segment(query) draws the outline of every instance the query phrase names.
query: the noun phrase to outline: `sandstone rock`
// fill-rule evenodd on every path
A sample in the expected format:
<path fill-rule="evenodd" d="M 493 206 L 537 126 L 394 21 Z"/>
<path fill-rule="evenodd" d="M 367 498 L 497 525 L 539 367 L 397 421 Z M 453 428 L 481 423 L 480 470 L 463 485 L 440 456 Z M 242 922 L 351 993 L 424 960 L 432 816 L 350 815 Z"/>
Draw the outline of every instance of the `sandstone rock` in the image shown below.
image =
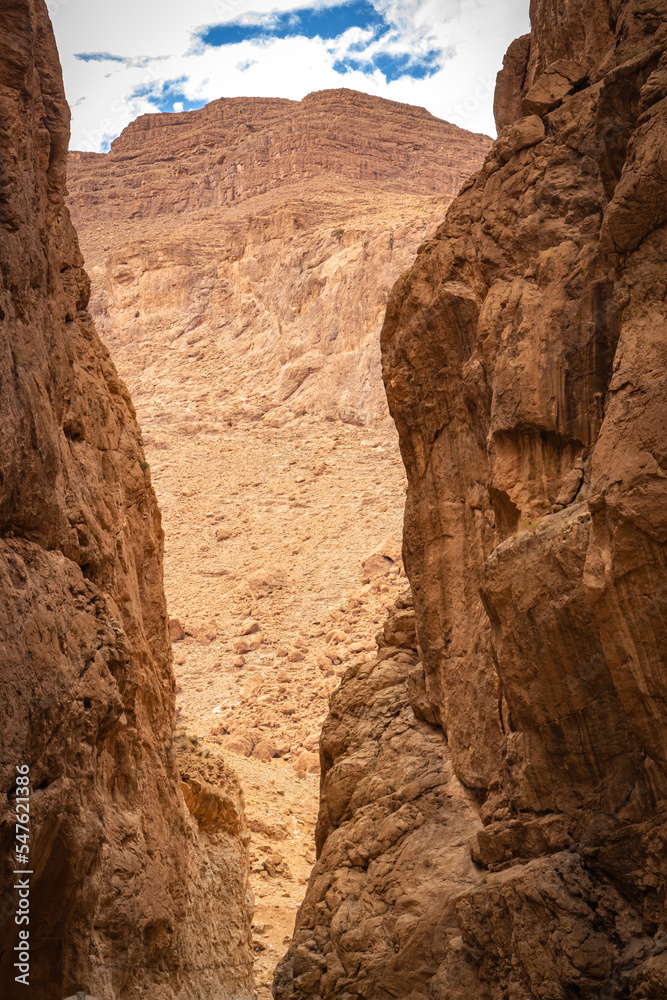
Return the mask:
<path fill-rule="evenodd" d="M 498 155 L 502 162 L 507 162 L 515 155 L 524 149 L 534 146 L 545 138 L 545 124 L 537 115 L 531 115 L 510 125 L 503 129 L 494 145 L 493 150 Z"/>
<path fill-rule="evenodd" d="M 170 641 L 173 642 L 182 641 L 185 637 L 185 632 L 182 623 L 177 619 L 170 618 L 168 624 Z"/>
<path fill-rule="evenodd" d="M 242 623 L 239 630 L 239 635 L 244 636 L 260 632 L 260 626 L 258 622 L 252 619 L 248 619 Z"/>
<path fill-rule="evenodd" d="M 567 95 L 584 82 L 587 75 L 579 64 L 570 60 L 560 59 L 550 65 L 538 78 L 526 94 L 521 103 L 521 108 L 524 115 L 535 115 L 542 116 L 557 107 Z"/>
<path fill-rule="evenodd" d="M 237 732 L 225 741 L 224 745 L 226 750 L 244 757 L 248 757 L 252 754 L 254 747 L 254 742 L 251 736 L 246 732 Z"/>
<path fill-rule="evenodd" d="M 244 666 L 245 662 L 244 656 L 239 654 L 240 655 L 235 656 L 232 661 L 232 665 L 237 668 Z"/>
<path fill-rule="evenodd" d="M 289 576 L 286 571 L 278 567 L 265 570 L 259 570 L 251 574 L 248 578 L 248 583 L 253 596 L 257 599 L 266 597 L 276 590 L 279 590 L 288 586 L 289 580 Z"/>
<path fill-rule="evenodd" d="M 401 543 L 394 539 L 386 539 L 377 549 L 362 561 L 363 578 L 366 583 L 377 576 L 383 575 L 391 571 L 401 560 Z"/>
<path fill-rule="evenodd" d="M 232 834 L 240 835 L 246 826 L 242 799 L 236 776 L 220 756 L 211 759 L 210 755 L 202 761 L 196 750 L 196 742 L 194 746 L 187 737 L 178 739 L 178 750 L 181 778 L 181 785 L 186 804 L 200 827 L 210 832 L 223 829 Z"/>
<path fill-rule="evenodd" d="M 262 761 L 267 762 L 278 756 L 278 752 L 274 744 L 270 741 L 266 739 L 261 739 L 253 748 L 251 756 Z"/>
<path fill-rule="evenodd" d="M 430 992 L 449 998 L 464 967 L 473 996 L 483 981 L 489 999 L 506 995 L 571 997 L 576 991 L 604 989 L 625 967 L 631 922 L 645 919 L 626 898 L 622 854 L 632 839 L 637 880 L 665 885 L 665 867 L 651 855 L 653 838 L 664 823 L 665 759 L 655 705 L 664 668 L 665 644 L 654 636 L 655 594 L 665 594 L 664 564 L 657 548 L 665 526 L 656 501 L 664 486 L 650 471 L 657 459 L 648 424 L 664 421 L 665 323 L 653 294 L 658 248 L 665 244 L 664 217 L 656 196 L 661 171 L 635 174 L 636 158 L 663 145 L 662 110 L 651 105 L 638 122 L 640 93 L 659 62 L 660 50 L 608 72 L 607 25 L 587 4 L 555 22 L 547 4 L 535 4 L 527 86 L 529 94 L 559 58 L 578 63 L 568 82 L 601 81 L 572 93 L 546 119 L 522 118 L 501 133 L 492 153 L 505 164 L 496 171 L 483 171 L 451 207 L 446 222 L 393 292 L 383 332 L 384 375 L 409 477 L 404 544 L 426 677 L 412 675 L 409 686 L 416 713 L 442 720 L 460 779 L 479 790 L 484 831 L 472 842 L 474 857 L 491 870 L 506 868 L 455 903 L 462 942 L 444 956 Z M 577 357 L 595 353 L 595 387 L 579 383 Z M 574 973 L 568 970 L 572 937 L 593 942 Z M 610 921 L 591 922 L 587 899 L 608 899 Z M 642 388 L 642 419 L 629 401 L 630 386 Z M 521 925 L 530 956 L 509 928 Z M 649 952 L 633 958 L 623 975 L 648 958 Z M 551 373 L 558 371 L 560 389 L 552 396 Z M 590 858 L 602 854 L 606 863 L 590 868 Z M 547 916 L 568 911 L 564 925 Z M 621 259 L 612 251 L 622 244 L 630 253 Z M 649 598 L 636 573 L 651 581 Z M 619 628 L 629 636 L 618 649 Z M 619 235 L 611 237 L 617 211 Z M 582 174 L 580 156 L 591 158 Z M 599 48 L 581 41 L 597 37 Z"/>
<path fill-rule="evenodd" d="M 317 754 L 306 751 L 297 755 L 292 762 L 292 765 L 296 771 L 302 770 L 308 773 L 319 773 L 320 769 L 320 765 L 319 758 Z"/>
<path fill-rule="evenodd" d="M 418 663 L 408 674 L 406 680 L 406 692 L 412 709 L 416 717 L 434 725 L 438 724 L 439 722 L 433 702 L 426 688 L 425 674 L 422 663 Z"/>
<path fill-rule="evenodd" d="M 378 575 L 382 575 L 388 572 L 393 567 L 393 561 L 387 557 L 381 554 L 373 554 L 365 559 L 362 565 L 363 572 L 365 580 L 369 580 Z"/>
<path fill-rule="evenodd" d="M 434 957 L 446 953 L 450 939 L 460 935 L 450 898 L 479 883 L 481 876 L 471 861 L 467 841 L 480 826 L 473 796 L 457 781 L 443 732 L 415 718 L 407 698 L 406 679 L 415 662 L 400 662 L 390 652 L 349 672 L 334 695 L 321 738 L 324 765 L 317 835 L 318 858 L 296 923 L 294 940 L 275 972 L 274 995 L 281 1000 L 320 996 L 426 996 L 437 962 Z"/>
<path fill-rule="evenodd" d="M 404 544 L 421 659 L 385 639 L 409 633 L 396 628 L 397 607 L 380 633 L 381 653 L 374 662 L 350 667 L 334 695 L 321 739 L 322 771 L 317 860 L 288 953 L 275 972 L 276 999 L 387 997 L 436 1000 L 568 1000 L 577 996 L 667 996 L 662 944 L 667 867 L 663 845 L 667 828 L 667 736 L 664 722 L 667 506 L 662 439 L 667 377 L 664 262 L 667 251 L 664 99 L 658 82 L 667 38 L 666 4 L 562 3 L 531 3 L 532 31 L 524 76 L 498 104 L 506 117 L 559 59 L 577 63 L 582 75 L 557 108 L 506 125 L 481 172 L 465 186 L 439 229 L 392 291 L 382 332 L 383 374 L 408 476 Z"/>
<path fill-rule="evenodd" d="M 205 645 L 209 644 L 217 638 L 217 627 L 213 623 L 201 625 L 195 624 L 186 624 L 184 627 L 185 636 L 193 639 L 200 643 Z"/>
<path fill-rule="evenodd" d="M 209 992 L 213 965 L 217 988 L 238 997 L 252 997 L 247 870 L 240 791 L 231 773 L 189 769 L 173 745 L 174 685 L 162 575 L 162 529 L 133 406 L 87 311 L 89 283 L 64 198 L 69 119 L 53 32 L 44 0 L 8 0 L 0 10 L 0 86 L 2 110 L 0 153 L 0 584 L 0 674 L 3 692 L 3 724 L 0 728 L 0 781 L 2 794 L 0 896 L 11 901 L 11 918 L 4 909 L 0 959 L 3 994 L 17 996 L 23 986 L 14 983 L 18 927 L 13 920 L 16 767 L 30 766 L 30 846 L 34 851 L 30 919 L 30 995 L 66 997 L 79 990 L 96 997 L 142 996 L 149 1000 L 193 1000 Z"/>
<path fill-rule="evenodd" d="M 328 643 L 333 643 L 335 644 L 346 641 L 348 637 L 346 633 L 340 629 L 331 629 L 325 636 L 325 641 Z"/>
<path fill-rule="evenodd" d="M 302 661 L 306 658 L 303 651 L 299 649 L 292 649 L 288 654 L 287 658 L 288 662 L 294 663 Z"/>
<path fill-rule="evenodd" d="M 522 114 L 521 106 L 523 89 L 526 75 L 530 50 L 530 34 L 515 39 L 510 45 L 504 58 L 502 68 L 497 76 L 493 108 L 498 133 L 506 126 L 513 124 Z"/>
<path fill-rule="evenodd" d="M 233 533 L 231 529 L 223 527 L 224 528 L 219 528 L 216 532 L 216 541 L 220 542 L 225 541 L 233 537 Z"/>
<path fill-rule="evenodd" d="M 263 684 L 263 679 L 261 675 L 253 676 L 246 682 L 241 690 L 241 697 L 247 699 L 254 699 L 257 694 L 260 690 Z"/>
<path fill-rule="evenodd" d="M 234 650 L 239 654 L 244 654 L 255 651 L 261 647 L 261 638 L 257 637 L 253 639 L 246 639 L 244 638 L 236 640 L 233 645 Z"/>
<path fill-rule="evenodd" d="M 387 645 L 401 648 L 414 649 L 416 645 L 416 629 L 415 614 L 413 609 L 399 609 L 387 619 L 383 628 L 383 638 Z"/>

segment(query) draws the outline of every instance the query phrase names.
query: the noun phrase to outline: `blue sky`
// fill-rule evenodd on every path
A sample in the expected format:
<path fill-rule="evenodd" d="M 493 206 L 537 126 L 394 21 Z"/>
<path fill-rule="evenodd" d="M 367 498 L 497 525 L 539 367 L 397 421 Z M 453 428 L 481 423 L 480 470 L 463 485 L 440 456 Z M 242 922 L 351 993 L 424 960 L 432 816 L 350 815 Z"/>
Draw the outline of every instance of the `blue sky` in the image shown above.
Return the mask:
<path fill-rule="evenodd" d="M 188 111 L 221 96 L 270 96 L 300 99 L 311 91 L 343 86 L 425 107 L 434 114 L 469 129 L 493 134 L 492 99 L 495 76 L 509 41 L 528 29 L 528 0 L 388 0 L 359 0 L 305 5 L 282 0 L 188 0 L 187 5 L 169 0 L 115 0 L 114 5 L 100 0 L 47 0 L 61 55 L 66 90 L 72 110 L 72 148 L 105 151 L 111 141 L 135 116 L 152 111 Z"/>
<path fill-rule="evenodd" d="M 220 47 L 225 45 L 236 44 L 249 39 L 256 40 L 302 36 L 311 39 L 318 37 L 327 40 L 336 39 L 350 29 L 356 27 L 369 32 L 385 34 L 391 28 L 383 14 L 367 0 L 353 0 L 348 3 L 341 3 L 328 7 L 304 7 L 262 15 L 252 13 L 240 19 L 207 26 L 196 32 L 196 36 L 203 44 Z"/>

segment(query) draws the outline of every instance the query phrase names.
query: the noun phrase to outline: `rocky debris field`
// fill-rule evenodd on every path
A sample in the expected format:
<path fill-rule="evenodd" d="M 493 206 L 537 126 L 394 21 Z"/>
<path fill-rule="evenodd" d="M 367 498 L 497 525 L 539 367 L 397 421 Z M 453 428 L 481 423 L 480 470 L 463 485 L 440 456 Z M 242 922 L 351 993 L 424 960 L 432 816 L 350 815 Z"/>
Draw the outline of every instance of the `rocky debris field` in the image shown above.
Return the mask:
<path fill-rule="evenodd" d="M 269 1000 L 274 968 L 291 941 L 297 912 L 301 904 L 315 859 L 314 834 L 317 816 L 319 779 L 317 775 L 294 771 L 289 765 L 279 760 L 273 764 L 267 764 L 253 757 L 244 758 L 225 752 L 226 759 L 234 767 L 245 790 L 246 813 L 250 835 L 250 883 L 255 902 L 252 930 L 252 946 L 255 963 L 255 982 L 259 1000 Z"/>
<path fill-rule="evenodd" d="M 144 420 L 147 459 L 161 508 L 166 539 L 165 578 L 176 679 L 179 730 L 205 747 L 221 749 L 244 787 L 251 842 L 251 885 L 255 898 L 253 937 L 257 989 L 267 997 L 273 968 L 288 944 L 314 859 L 314 833 L 319 787 L 319 736 L 331 696 L 348 666 L 371 659 L 388 610 L 406 583 L 399 549 L 405 484 L 394 432 L 308 419 L 279 429 L 247 424 L 194 436 L 184 435 L 163 420 L 156 424 Z"/>
<path fill-rule="evenodd" d="M 163 433 L 146 446 L 154 484 L 160 500 L 166 537 L 165 580 L 170 612 L 180 722 L 201 737 L 216 738 L 235 753 L 263 760 L 281 757 L 300 770 L 316 769 L 317 738 L 329 695 L 348 663 L 375 649 L 374 637 L 405 578 L 399 553 L 404 481 L 392 436 L 347 426 L 310 423 L 282 431 L 238 428 L 223 435 L 184 439 Z"/>

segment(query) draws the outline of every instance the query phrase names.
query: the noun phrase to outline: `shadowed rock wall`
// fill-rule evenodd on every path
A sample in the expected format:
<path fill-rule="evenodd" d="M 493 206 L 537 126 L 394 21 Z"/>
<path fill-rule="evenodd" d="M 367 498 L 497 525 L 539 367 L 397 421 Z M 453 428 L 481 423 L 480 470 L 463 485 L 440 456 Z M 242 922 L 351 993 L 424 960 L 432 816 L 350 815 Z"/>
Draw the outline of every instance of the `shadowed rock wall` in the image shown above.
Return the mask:
<path fill-rule="evenodd" d="M 339 796 L 337 775 L 367 774 L 381 765 L 385 737 L 376 724 L 375 666 L 348 708 L 345 695 L 360 678 L 345 678 L 325 728 L 321 809 L 322 853 L 297 924 L 295 942 L 276 977 L 276 997 L 448 998 L 571 1000 L 583 997 L 656 1000 L 667 995 L 667 937 L 665 933 L 667 742 L 664 707 L 667 693 L 666 575 L 667 277 L 667 4 L 533 1 L 531 35 L 514 43 L 499 74 L 495 107 L 501 131 L 482 168 L 453 203 L 442 226 L 391 292 L 382 338 L 384 380 L 409 480 L 403 555 L 413 592 L 420 666 L 403 716 L 408 730 L 394 740 L 393 789 L 363 784 L 368 823 L 355 826 L 347 856 L 328 860 L 355 816 L 356 799 Z M 423 727 L 420 716 L 442 727 L 456 777 L 476 802 L 474 813 L 454 796 L 437 807 L 441 858 L 465 837 L 475 868 L 454 886 L 440 872 L 426 895 L 409 861 L 410 831 L 377 851 L 379 803 L 399 817 L 406 795 L 399 782 L 411 769 L 410 743 Z M 357 938 L 339 931 L 353 904 L 373 915 L 373 931 Z M 349 735 L 330 746 L 327 736 L 342 712 Z M 391 858 L 391 885 L 406 886 L 397 899 L 377 872 Z M 323 879 L 335 881 L 337 898 L 320 898 Z M 423 775 L 441 751 L 424 750 Z M 433 944 L 426 962 L 415 959 Z M 365 736 L 363 762 L 356 745 Z"/>
<path fill-rule="evenodd" d="M 195 998 L 250 995 L 249 923 L 242 801 L 234 777 L 221 766 L 212 774 L 197 760 L 180 779 L 172 745 L 174 688 L 162 580 L 162 530 L 132 404 L 87 311 L 89 284 L 64 199 L 69 117 L 51 25 L 43 0 L 0 0 L 0 610 L 0 672 L 3 718 L 0 730 L 0 885 L 3 895 L 0 965 L 3 996 L 65 997 L 81 989 L 101 997 Z M 31 778 L 30 988 L 15 983 L 14 866 L 14 796 L 17 765 L 29 765 Z"/>

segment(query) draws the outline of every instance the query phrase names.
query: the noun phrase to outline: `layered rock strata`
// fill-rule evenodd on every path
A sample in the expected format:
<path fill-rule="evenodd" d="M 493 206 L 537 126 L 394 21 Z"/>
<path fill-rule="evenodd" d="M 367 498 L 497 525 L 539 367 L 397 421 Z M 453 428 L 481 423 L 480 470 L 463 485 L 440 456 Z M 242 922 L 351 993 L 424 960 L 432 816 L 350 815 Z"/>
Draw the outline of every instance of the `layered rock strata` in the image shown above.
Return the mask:
<path fill-rule="evenodd" d="M 385 789 L 363 786 L 370 823 L 344 842 L 353 812 L 334 777 L 372 771 L 357 747 L 369 732 L 375 766 L 384 754 L 371 674 L 347 703 L 352 677 L 336 696 L 325 733 L 342 724 L 346 735 L 324 751 L 320 825 L 327 837 L 298 923 L 294 945 L 276 980 L 276 997 L 476 997 L 482 1000 L 571 1000 L 582 997 L 654 1000 L 667 995 L 667 929 L 665 925 L 667 785 L 664 707 L 667 690 L 665 437 L 667 365 L 667 323 L 664 312 L 667 184 L 667 6 L 663 3 L 550 3 L 533 0 L 531 36 L 513 44 L 498 81 L 496 110 L 501 130 L 482 168 L 453 203 L 443 224 L 392 291 L 382 336 L 384 378 L 409 480 L 403 555 L 412 587 L 424 690 L 417 683 L 414 706 L 443 732 L 460 793 L 466 787 L 477 805 L 465 835 L 477 878 L 451 886 L 440 874 L 431 892 L 449 919 L 423 924 L 428 907 L 406 894 L 406 912 L 423 930 L 406 954 L 392 888 L 375 875 Z M 412 773 L 411 743 L 421 726 L 406 713 L 407 731 L 395 742 L 394 785 Z M 396 839 L 391 886 L 413 881 L 409 828 Z M 438 820 L 456 843 L 466 812 L 453 796 Z M 373 933 L 349 934 L 345 918 L 356 906 L 374 917 Z M 418 973 L 415 957 L 429 939 L 439 944 Z M 394 940 L 401 958 L 389 979 L 383 966 Z M 441 751 L 428 751 L 418 773 L 427 774 Z M 336 911 L 319 889 L 336 882 Z"/>
<path fill-rule="evenodd" d="M 432 224 L 485 154 L 491 141 L 435 118 L 424 110 L 343 89 L 310 94 L 303 101 L 251 98 L 220 99 L 195 112 L 145 115 L 125 129 L 106 154 L 71 153 L 68 178 L 71 208 L 93 283 L 91 308 L 103 336 L 129 385 L 144 426 L 187 408 L 209 425 L 216 420 L 280 424 L 306 413 L 368 425 L 388 418 L 378 355 L 379 333 L 390 288 L 398 275 L 410 265 L 419 243 L 434 233 Z"/>
<path fill-rule="evenodd" d="M 466 162 L 473 160 L 486 140 L 432 116 L 427 110 L 345 89 L 311 93 L 300 102 L 273 98 L 222 98 L 192 112 L 144 115 L 132 122 L 112 144 L 109 154 L 73 153 L 77 177 L 71 193 L 73 205 L 105 219 L 145 218 L 209 208 L 219 210 L 233 202 L 243 201 L 280 187 L 298 187 L 322 175 L 336 176 L 341 181 L 363 181 L 369 186 L 390 186 L 403 193 L 433 191 L 448 199 L 456 194 Z M 128 190 L 132 192 L 132 205 L 128 214 Z"/>
<path fill-rule="evenodd" d="M 4 997 L 62 998 L 81 991 L 106 998 L 141 996 L 153 999 L 251 996 L 249 918 L 242 801 L 233 775 L 199 761 L 180 777 L 172 745 L 174 689 L 162 579 L 162 529 L 132 404 L 87 310 L 89 283 L 64 198 L 69 122 L 55 42 L 43 0 L 4 0 L 0 5 L 0 270 L 0 667 L 4 717 L 0 733 L 2 933 L 0 937 L 0 975 Z M 15 922 L 17 766 L 30 768 L 30 937 L 29 990 L 14 980 L 18 926 Z"/>

